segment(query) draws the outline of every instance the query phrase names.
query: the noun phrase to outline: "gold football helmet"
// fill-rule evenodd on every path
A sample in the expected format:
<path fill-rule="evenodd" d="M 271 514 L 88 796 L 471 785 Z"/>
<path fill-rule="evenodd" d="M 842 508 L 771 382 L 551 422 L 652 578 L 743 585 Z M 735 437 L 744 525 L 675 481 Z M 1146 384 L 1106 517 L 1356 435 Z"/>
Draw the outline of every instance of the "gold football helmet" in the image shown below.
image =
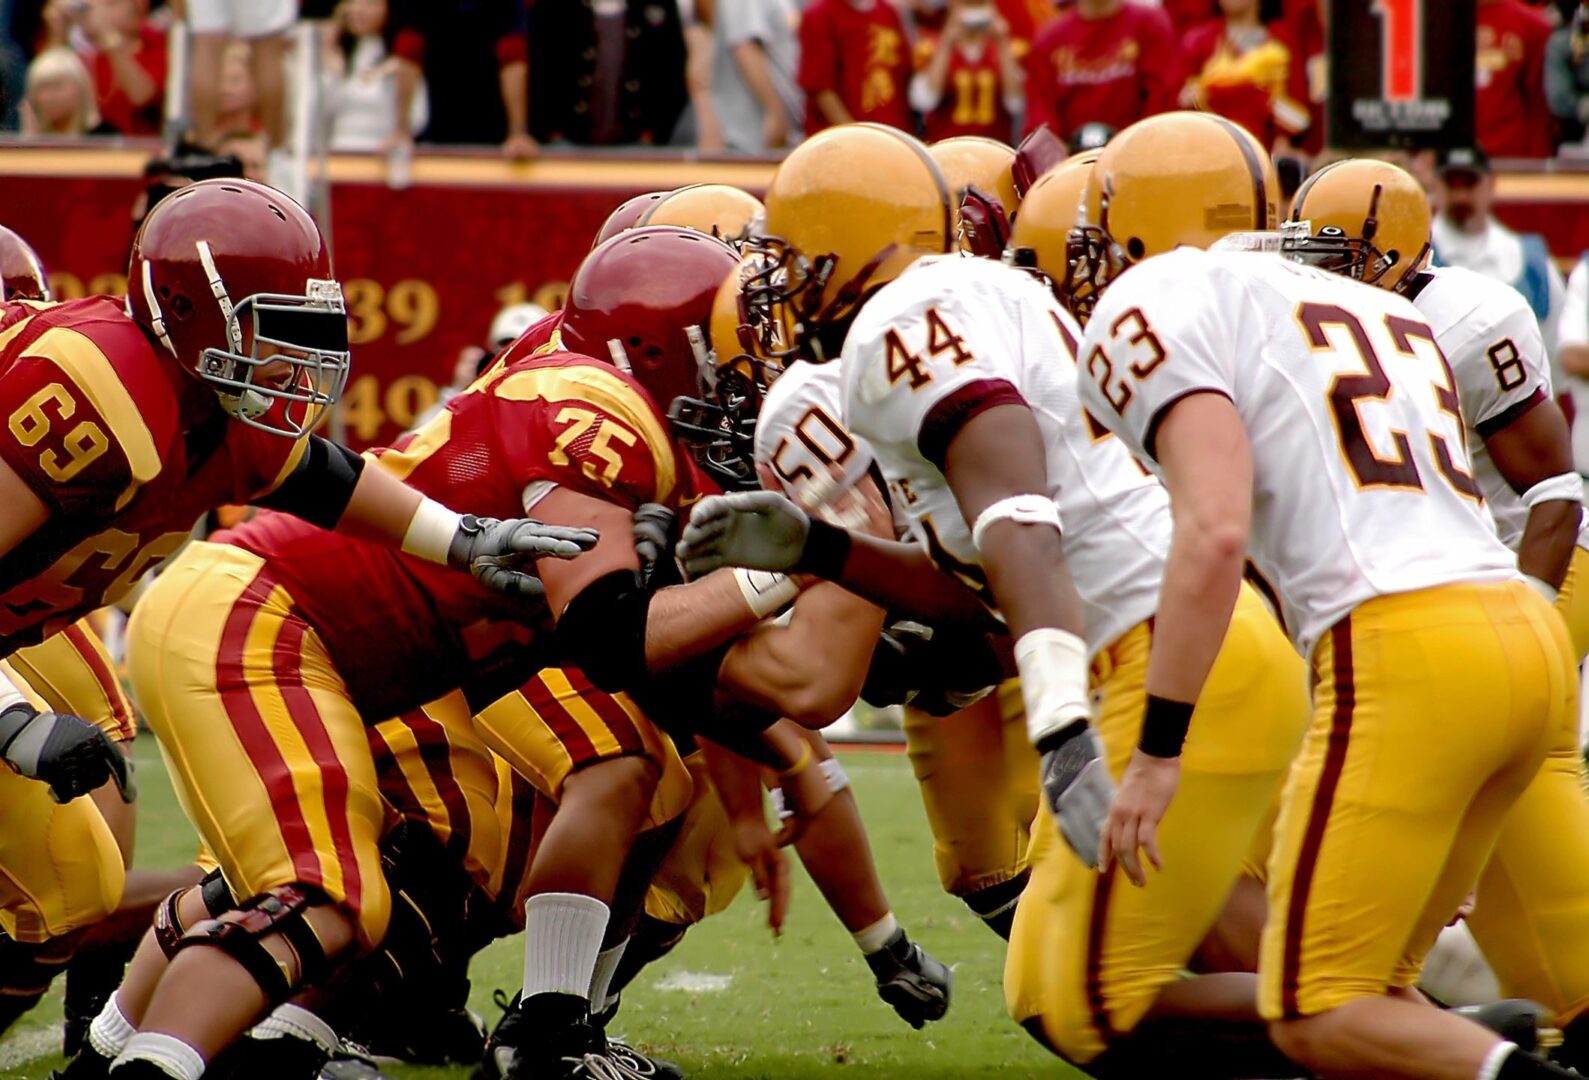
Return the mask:
<path fill-rule="evenodd" d="M 1078 211 L 1093 166 L 1101 155 L 1101 149 L 1073 155 L 1040 176 L 1028 190 L 1012 233 L 1009 249 L 1010 262 L 1014 265 L 1038 271 L 1062 299 L 1063 287 L 1071 275 L 1067 259 L 1069 233 L 1077 225 Z"/>
<path fill-rule="evenodd" d="M 1425 191 L 1411 175 L 1393 163 L 1375 159 L 1348 159 L 1329 164 L 1304 182 L 1293 200 L 1291 222 L 1305 225 L 1307 234 L 1286 238 L 1282 249 L 1303 262 L 1394 291 L 1403 290 L 1428 263 L 1431 250 L 1431 211 Z"/>
<path fill-rule="evenodd" d="M 676 189 L 649 205 L 636 224 L 641 225 L 675 225 L 711 234 L 738 248 L 749 235 L 753 224 L 764 212 L 763 203 L 748 193 L 729 184 L 690 184 Z"/>
<path fill-rule="evenodd" d="M 882 125 L 863 123 L 832 127 L 805 141 L 789 153 L 768 185 L 763 233 L 747 242 L 746 250 L 766 261 L 744 286 L 746 308 L 770 356 L 785 356 L 797 348 L 807 359 L 824 360 L 837 356 L 848 321 L 871 293 L 923 256 L 955 251 L 954 203 L 943 174 L 925 147 L 912 136 Z M 775 339 L 783 326 L 792 328 L 794 341 L 782 346 Z"/>
<path fill-rule="evenodd" d="M 978 136 L 957 136 L 934 143 L 928 149 L 942 171 L 957 205 L 957 233 L 960 249 L 970 254 L 993 258 L 1000 257 L 1009 235 L 1009 226 L 1019 204 L 1012 168 L 1015 158 L 1014 149 L 994 139 Z"/>
<path fill-rule="evenodd" d="M 1083 203 L 1084 222 L 1071 235 L 1072 273 L 1066 303 L 1079 318 L 1086 317 L 1100 292 L 1115 276 L 1134 263 L 1184 245 L 1205 249 L 1232 232 L 1273 230 L 1278 227 L 1278 180 L 1268 153 L 1248 131 L 1224 118 L 1208 113 L 1181 111 L 1155 115 L 1123 129 L 1103 150 L 1089 177 Z"/>

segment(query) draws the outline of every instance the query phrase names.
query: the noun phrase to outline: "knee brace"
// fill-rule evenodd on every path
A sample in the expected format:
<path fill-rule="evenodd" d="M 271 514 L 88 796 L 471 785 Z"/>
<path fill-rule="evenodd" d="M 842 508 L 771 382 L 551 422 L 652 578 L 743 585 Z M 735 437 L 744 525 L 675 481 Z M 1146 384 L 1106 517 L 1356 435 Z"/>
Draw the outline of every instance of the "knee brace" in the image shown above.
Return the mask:
<path fill-rule="evenodd" d="M 311 908 L 329 904 L 328 898 L 316 887 L 299 885 L 274 887 L 241 903 L 225 917 L 211 919 L 196 925 L 176 944 L 173 954 L 191 947 L 219 948 L 243 966 L 273 1004 L 285 1001 L 302 986 L 323 980 L 330 970 L 330 958 L 306 917 Z M 261 943 L 263 939 L 279 934 L 297 957 L 296 975 Z"/>
<path fill-rule="evenodd" d="M 185 934 L 178 908 L 181 900 L 194 886 L 172 892 L 158 906 L 153 924 L 155 939 L 168 961 L 173 958 Z M 215 918 L 235 907 L 236 902 L 220 870 L 216 869 L 209 872 L 196 887 L 208 915 Z"/>

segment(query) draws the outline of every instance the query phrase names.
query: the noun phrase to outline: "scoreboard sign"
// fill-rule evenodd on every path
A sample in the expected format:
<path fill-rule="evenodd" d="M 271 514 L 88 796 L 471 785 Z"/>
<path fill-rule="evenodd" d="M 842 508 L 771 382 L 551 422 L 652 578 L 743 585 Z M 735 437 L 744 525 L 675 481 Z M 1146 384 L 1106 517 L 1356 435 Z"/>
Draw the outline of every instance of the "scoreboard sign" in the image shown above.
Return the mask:
<path fill-rule="evenodd" d="M 1452 147 L 1472 144 L 1476 53 L 1476 0 L 1331 0 L 1328 31 L 1329 71 L 1328 144 L 1344 149 Z"/>

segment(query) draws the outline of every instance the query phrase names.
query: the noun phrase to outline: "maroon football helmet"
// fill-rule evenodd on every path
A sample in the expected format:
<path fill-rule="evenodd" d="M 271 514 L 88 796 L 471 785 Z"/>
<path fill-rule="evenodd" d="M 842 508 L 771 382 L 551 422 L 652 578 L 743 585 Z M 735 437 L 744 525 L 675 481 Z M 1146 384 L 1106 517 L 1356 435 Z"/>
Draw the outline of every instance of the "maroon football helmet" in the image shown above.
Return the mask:
<path fill-rule="evenodd" d="M 1011 169 L 1017 193 L 1023 198 L 1040 176 L 1070 156 L 1066 146 L 1045 124 L 1037 126 L 1018 146 Z"/>
<path fill-rule="evenodd" d="M 329 251 L 315 222 L 297 203 L 274 189 L 242 179 L 214 179 L 193 184 L 169 195 L 150 212 L 134 239 L 128 274 L 127 312 L 188 372 L 212 385 L 229 415 L 263 430 L 297 439 L 312 429 L 341 394 L 350 363 L 345 310 L 340 285 L 333 279 Z"/>
<path fill-rule="evenodd" d="M 559 333 L 565 349 L 611 362 L 634 375 L 664 411 L 676 396 L 700 394 L 702 374 L 711 370 L 707 331 L 716 294 L 724 278 L 739 265 L 739 258 L 727 244 L 706 234 L 676 226 L 650 226 L 629 230 L 603 243 L 585 258 L 570 284 Z"/>
<path fill-rule="evenodd" d="M 630 198 L 622 203 L 610 213 L 598 232 L 592 246 L 593 250 L 620 233 L 638 226 L 642 217 L 657 203 L 672 193 L 671 189 L 644 193 Z"/>
<path fill-rule="evenodd" d="M 41 260 L 29 244 L 11 229 L 0 225 L 0 302 L 22 299 L 48 301 L 53 298 Z"/>

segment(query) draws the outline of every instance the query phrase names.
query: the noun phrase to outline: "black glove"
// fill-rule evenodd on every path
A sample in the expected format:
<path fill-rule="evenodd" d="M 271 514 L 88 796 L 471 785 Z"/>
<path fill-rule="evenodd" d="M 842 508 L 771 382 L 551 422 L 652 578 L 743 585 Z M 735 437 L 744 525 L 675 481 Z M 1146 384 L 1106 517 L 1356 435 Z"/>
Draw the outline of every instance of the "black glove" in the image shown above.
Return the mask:
<path fill-rule="evenodd" d="M 633 531 L 635 548 L 641 564 L 640 572 L 642 585 L 649 586 L 659 563 L 672 557 L 673 546 L 676 541 L 677 513 L 670 508 L 660 503 L 644 503 L 633 513 Z"/>
<path fill-rule="evenodd" d="M 56 802 L 66 803 L 101 786 L 108 779 L 114 779 L 123 800 L 130 803 L 137 797 L 132 764 L 118 745 L 98 727 L 70 714 L 39 712 L 27 704 L 16 704 L 0 713 L 0 753 L 18 773 L 47 783 Z"/>

